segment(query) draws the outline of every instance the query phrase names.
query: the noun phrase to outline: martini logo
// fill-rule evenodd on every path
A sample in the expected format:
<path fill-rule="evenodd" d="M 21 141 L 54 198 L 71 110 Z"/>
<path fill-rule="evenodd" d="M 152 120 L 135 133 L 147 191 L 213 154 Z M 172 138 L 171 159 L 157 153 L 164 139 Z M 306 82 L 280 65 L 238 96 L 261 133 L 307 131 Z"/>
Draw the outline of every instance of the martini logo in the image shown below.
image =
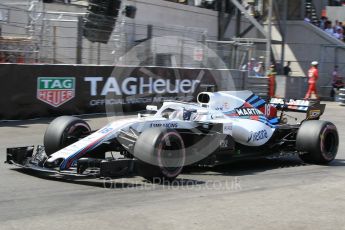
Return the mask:
<path fill-rule="evenodd" d="M 263 113 L 259 110 L 255 108 L 239 108 L 237 109 L 236 110 L 237 114 L 240 116 L 250 116 L 263 115 Z"/>
<path fill-rule="evenodd" d="M 42 101 L 54 107 L 58 107 L 75 97 L 75 78 L 73 77 L 39 77 L 37 83 L 37 98 Z"/>

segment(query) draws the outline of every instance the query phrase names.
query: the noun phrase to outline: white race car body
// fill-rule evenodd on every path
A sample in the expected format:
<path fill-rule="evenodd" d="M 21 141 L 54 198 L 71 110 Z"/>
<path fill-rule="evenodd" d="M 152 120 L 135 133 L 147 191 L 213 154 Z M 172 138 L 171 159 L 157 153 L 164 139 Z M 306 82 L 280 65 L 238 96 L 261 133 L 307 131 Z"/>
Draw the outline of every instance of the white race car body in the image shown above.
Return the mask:
<path fill-rule="evenodd" d="M 75 161 L 96 148 L 106 141 L 112 140 L 117 138 L 121 132 L 127 132 L 132 129 L 139 133 L 151 128 L 163 127 L 168 129 L 181 130 L 192 130 L 200 126 L 206 126 L 216 124 L 223 126 L 219 133 L 227 135 L 231 135 L 236 142 L 246 146 L 261 146 L 267 143 L 270 139 L 275 131 L 275 119 L 269 120 L 264 113 L 268 113 L 270 110 L 266 105 L 265 101 L 256 96 L 250 91 L 237 91 L 233 92 L 200 93 L 198 97 L 198 103 L 188 103 L 173 101 L 165 102 L 161 108 L 152 116 L 143 116 L 139 114 L 137 118 L 120 119 L 112 122 L 88 136 L 50 155 L 47 161 L 51 163 L 57 160 L 62 160 L 59 170 L 65 170 L 71 167 Z"/>
<path fill-rule="evenodd" d="M 45 173 L 50 173 L 71 176 L 95 176 L 101 178 L 117 178 L 125 176 L 139 175 L 149 180 L 156 178 L 166 178 L 173 179 L 182 172 L 183 167 L 190 165 L 205 166 L 212 166 L 223 164 L 241 159 L 249 159 L 272 156 L 281 156 L 293 154 L 298 154 L 302 160 L 308 163 L 328 164 L 336 157 L 339 139 L 336 126 L 330 122 L 318 120 L 325 110 L 325 105 L 315 101 L 273 98 L 267 103 L 262 99 L 249 91 L 206 92 L 198 94 L 197 103 L 190 103 L 174 101 L 166 101 L 159 110 L 154 106 L 147 106 L 148 111 L 155 111 L 155 114 L 140 114 L 136 117 L 114 120 L 99 130 L 92 132 L 88 124 L 81 119 L 68 116 L 59 117 L 53 120 L 48 127 L 44 136 L 44 147 L 39 145 L 34 153 L 34 146 L 7 148 L 6 162 L 20 167 Z M 288 118 L 294 117 L 284 112 L 297 112 L 306 114 L 306 118 L 299 123 L 289 124 Z M 116 157 L 111 154 L 105 154 L 113 151 L 117 152 L 122 156 Z"/>
<path fill-rule="evenodd" d="M 237 91 L 235 92 L 207 92 L 198 94 L 197 103 L 190 103 L 174 101 L 166 101 L 159 110 L 154 106 L 148 106 L 146 110 L 155 111 L 155 114 L 138 114 L 138 117 L 115 120 L 98 130 L 93 132 L 85 121 L 76 117 L 64 116 L 54 119 L 49 125 L 44 136 L 44 147 L 39 145 L 34 153 L 34 146 L 7 148 L 6 163 L 13 164 L 20 167 L 41 172 L 70 176 L 90 176 L 102 178 L 115 178 L 139 175 L 150 181 L 160 178 L 173 179 L 181 173 L 183 168 L 188 165 L 205 166 L 213 166 L 227 163 L 242 159 L 248 159 L 296 154 L 306 163 L 327 164 L 335 159 L 338 150 L 339 138 L 336 126 L 332 122 L 319 120 L 325 109 L 325 105 L 315 101 L 273 98 L 267 103 L 259 97 L 249 91 Z M 294 112 L 305 113 L 306 117 L 300 123 L 288 124 L 288 118 L 296 118 L 285 112 Z M 109 153 L 117 152 L 121 155 L 116 157 Z"/>

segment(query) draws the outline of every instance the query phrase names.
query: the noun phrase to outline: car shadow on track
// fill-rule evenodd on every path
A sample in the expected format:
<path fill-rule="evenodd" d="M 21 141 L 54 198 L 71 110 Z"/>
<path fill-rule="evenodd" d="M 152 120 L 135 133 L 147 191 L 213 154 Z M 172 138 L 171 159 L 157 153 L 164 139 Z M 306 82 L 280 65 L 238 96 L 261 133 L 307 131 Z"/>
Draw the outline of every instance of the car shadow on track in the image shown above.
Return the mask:
<path fill-rule="evenodd" d="M 100 188 L 123 189 L 138 188 L 138 189 L 150 187 L 150 185 L 160 185 L 172 187 L 186 187 L 202 185 L 206 183 L 205 178 L 200 179 L 200 176 L 210 176 L 209 181 L 212 177 L 223 176 L 234 176 L 238 177 L 256 174 L 278 169 L 309 166 L 309 164 L 305 164 L 297 157 L 282 157 L 284 158 L 268 159 L 244 160 L 214 167 L 187 167 L 179 177 L 172 182 L 171 181 L 159 180 L 154 182 L 150 182 L 140 177 L 136 177 L 136 179 L 131 179 L 131 177 L 114 179 L 99 179 L 90 177 L 81 179 L 70 176 L 66 176 L 46 175 L 39 172 L 29 170 L 20 168 L 14 169 L 10 169 L 17 172 L 36 177 L 41 179 L 65 183 L 77 184 L 77 185 L 98 187 Z M 336 159 L 326 167 L 345 166 L 345 159 Z M 190 177 L 196 176 L 196 179 L 184 178 L 185 176 Z"/>
<path fill-rule="evenodd" d="M 345 159 L 336 159 L 330 163 L 329 166 L 345 166 Z"/>
<path fill-rule="evenodd" d="M 252 175 L 269 171 L 277 169 L 298 167 L 311 166 L 305 163 L 296 156 L 291 156 L 289 157 L 284 157 L 272 159 L 265 158 L 252 160 L 243 160 L 226 164 L 213 167 L 189 167 L 184 170 L 182 174 L 193 175 L 198 175 L 221 176 L 241 176 Z M 324 165 L 324 167 L 345 166 L 345 159 L 336 159 L 328 165 Z"/>
<path fill-rule="evenodd" d="M 21 168 L 11 169 L 12 170 L 24 174 L 35 177 L 45 180 L 54 181 L 64 183 L 68 183 L 86 186 L 90 186 L 109 189 L 124 189 L 145 187 L 146 189 L 150 185 L 161 185 L 173 187 L 195 186 L 198 185 L 205 184 L 204 181 L 189 179 L 178 178 L 173 181 L 163 180 L 156 180 L 153 182 L 148 181 L 143 178 L 134 181 L 130 179 L 134 177 L 128 177 L 113 179 L 109 178 L 99 179 L 94 177 L 90 177 L 81 179 L 76 179 L 74 176 L 46 175 L 39 172 Z"/>
<path fill-rule="evenodd" d="M 16 128 L 31 128 L 32 125 L 42 124 L 43 125 L 48 125 L 51 121 L 53 119 L 43 118 L 42 119 L 38 119 L 24 120 L 21 121 L 21 120 L 8 121 L 0 120 L 0 129 L 1 127 Z"/>

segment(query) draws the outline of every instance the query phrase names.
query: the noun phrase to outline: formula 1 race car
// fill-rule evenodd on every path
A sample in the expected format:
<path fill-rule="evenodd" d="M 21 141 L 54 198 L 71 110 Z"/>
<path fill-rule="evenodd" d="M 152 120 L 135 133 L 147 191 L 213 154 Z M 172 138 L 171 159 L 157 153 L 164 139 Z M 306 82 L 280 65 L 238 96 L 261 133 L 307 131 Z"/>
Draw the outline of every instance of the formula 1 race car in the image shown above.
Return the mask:
<path fill-rule="evenodd" d="M 287 154 L 297 154 L 305 163 L 326 164 L 332 161 L 336 157 L 339 140 L 336 126 L 330 122 L 318 120 L 325 110 L 325 106 L 318 101 L 296 100 L 291 100 L 272 98 L 268 104 L 262 99 L 249 91 L 226 91 L 222 92 L 205 92 L 198 94 L 197 103 L 190 103 L 175 101 L 165 101 L 160 109 L 155 106 L 146 106 L 150 114 L 138 114 L 138 117 L 115 120 L 97 131 L 91 131 L 90 127 L 84 120 L 74 117 L 66 116 L 58 117 L 49 124 L 44 136 L 44 147 L 39 145 L 36 149 L 32 146 L 7 149 L 7 163 L 21 167 L 42 172 L 64 175 L 107 177 L 115 178 L 131 175 L 139 175 L 149 180 L 156 178 L 162 178 L 173 179 L 178 176 L 184 167 L 190 165 L 204 165 L 211 166 L 227 163 L 238 159 L 277 156 L 283 156 Z M 300 123 L 290 124 L 288 120 L 288 111 L 293 112 L 306 113 L 305 117 Z M 117 152 L 118 157 L 114 157 L 113 152 Z"/>

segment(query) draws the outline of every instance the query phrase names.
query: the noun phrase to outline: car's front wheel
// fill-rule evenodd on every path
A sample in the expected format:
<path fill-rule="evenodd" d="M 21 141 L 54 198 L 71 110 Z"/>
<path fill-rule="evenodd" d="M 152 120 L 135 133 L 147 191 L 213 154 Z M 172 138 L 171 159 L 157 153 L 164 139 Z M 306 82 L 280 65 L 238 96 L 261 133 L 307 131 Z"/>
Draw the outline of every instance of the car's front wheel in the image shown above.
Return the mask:
<path fill-rule="evenodd" d="M 336 127 L 333 123 L 325 121 L 314 120 L 303 122 L 297 134 L 296 145 L 296 149 L 301 153 L 300 157 L 303 161 L 307 163 L 320 164 L 326 164 L 334 160 L 336 156 L 338 150 L 339 140 L 338 133 Z"/>
<path fill-rule="evenodd" d="M 44 135 L 44 141 L 45 151 L 48 156 L 65 147 L 77 141 L 82 137 L 90 134 L 91 130 L 90 126 L 83 120 L 75 117 L 69 116 L 62 116 L 53 120 L 49 125 Z"/>
<path fill-rule="evenodd" d="M 165 180 L 174 180 L 181 172 L 185 163 L 186 155 L 185 147 L 183 139 L 177 131 L 163 128 L 153 128 L 144 131 L 137 140 L 134 149 L 134 155 L 138 160 L 137 168 L 139 175 L 152 182 L 161 183 Z"/>

